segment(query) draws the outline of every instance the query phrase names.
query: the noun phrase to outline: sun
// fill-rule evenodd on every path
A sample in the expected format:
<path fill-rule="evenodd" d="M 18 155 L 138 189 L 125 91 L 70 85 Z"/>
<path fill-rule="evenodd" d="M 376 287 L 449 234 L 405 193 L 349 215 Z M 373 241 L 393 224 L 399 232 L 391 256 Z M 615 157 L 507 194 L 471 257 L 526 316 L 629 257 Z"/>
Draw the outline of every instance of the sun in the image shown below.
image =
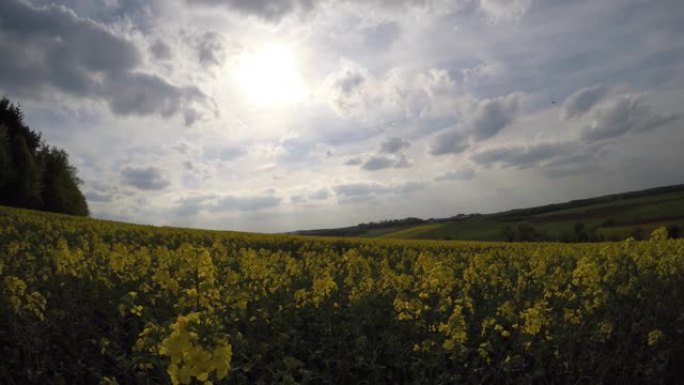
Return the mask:
<path fill-rule="evenodd" d="M 304 100 L 308 92 L 306 84 L 302 78 L 295 54 L 291 48 L 281 44 L 271 44 L 242 54 L 240 58 L 237 73 L 238 80 L 251 103 L 259 107 L 274 107 L 295 104 Z"/>

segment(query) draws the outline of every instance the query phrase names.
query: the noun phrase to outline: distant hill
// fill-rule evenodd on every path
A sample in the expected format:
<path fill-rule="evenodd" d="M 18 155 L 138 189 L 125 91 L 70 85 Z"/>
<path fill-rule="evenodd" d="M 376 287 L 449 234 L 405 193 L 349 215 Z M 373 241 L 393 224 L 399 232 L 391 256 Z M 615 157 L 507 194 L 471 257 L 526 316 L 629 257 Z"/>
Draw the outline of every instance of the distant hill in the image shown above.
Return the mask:
<path fill-rule="evenodd" d="M 668 226 L 672 237 L 679 237 L 684 226 L 684 184 L 628 192 L 535 207 L 510 210 L 491 214 L 460 214 L 449 218 L 431 219 L 410 218 L 368 223 L 342 228 L 298 231 L 294 234 L 320 236 L 340 236 L 418 239 L 476 240 L 487 241 L 549 241 L 572 242 L 597 241 L 617 241 L 632 237 L 636 239 L 646 238 L 655 227 Z"/>

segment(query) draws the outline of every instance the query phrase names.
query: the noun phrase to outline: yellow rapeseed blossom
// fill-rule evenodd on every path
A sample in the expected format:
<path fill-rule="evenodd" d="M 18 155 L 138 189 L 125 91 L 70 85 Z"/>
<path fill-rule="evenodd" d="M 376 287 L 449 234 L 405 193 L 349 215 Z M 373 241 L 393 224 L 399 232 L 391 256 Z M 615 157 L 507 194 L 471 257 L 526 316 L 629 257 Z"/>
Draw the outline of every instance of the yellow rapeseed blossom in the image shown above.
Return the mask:
<path fill-rule="evenodd" d="M 647 338 L 648 345 L 652 347 L 659 345 L 664 339 L 665 335 L 662 331 L 658 329 L 653 329 L 655 330 L 650 331 Z"/>
<path fill-rule="evenodd" d="M 200 313 L 191 313 L 185 316 L 179 316 L 171 327 L 171 334 L 162 341 L 159 347 L 159 354 L 169 357 L 170 363 L 167 371 L 174 385 L 181 384 L 189 384 L 193 378 L 203 382 L 208 380 L 209 376 L 213 373 L 217 379 L 223 379 L 228 373 L 232 356 L 232 347 L 225 338 L 212 340 L 213 347 L 203 345 L 197 332 L 193 330 L 196 325 L 200 323 Z"/>

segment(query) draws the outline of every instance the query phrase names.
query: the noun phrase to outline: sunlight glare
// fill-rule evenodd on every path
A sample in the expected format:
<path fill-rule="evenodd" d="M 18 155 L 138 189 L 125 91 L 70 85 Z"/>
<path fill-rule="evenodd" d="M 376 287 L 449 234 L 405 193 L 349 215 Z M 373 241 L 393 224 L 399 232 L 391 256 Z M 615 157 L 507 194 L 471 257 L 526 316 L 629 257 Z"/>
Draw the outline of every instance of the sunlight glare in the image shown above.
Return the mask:
<path fill-rule="evenodd" d="M 274 44 L 243 53 L 240 59 L 237 75 L 243 89 L 252 103 L 260 107 L 268 107 L 288 105 L 303 101 L 307 93 L 307 87 L 300 73 L 295 55 L 292 50 L 283 45 Z"/>

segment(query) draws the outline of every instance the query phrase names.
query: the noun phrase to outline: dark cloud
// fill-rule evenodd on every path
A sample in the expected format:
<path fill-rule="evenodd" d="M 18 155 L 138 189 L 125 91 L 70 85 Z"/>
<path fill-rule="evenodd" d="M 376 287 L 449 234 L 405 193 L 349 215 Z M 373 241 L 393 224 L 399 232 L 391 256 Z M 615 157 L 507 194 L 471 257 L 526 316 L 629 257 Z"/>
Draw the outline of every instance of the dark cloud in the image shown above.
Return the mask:
<path fill-rule="evenodd" d="M 392 154 L 388 156 L 382 155 L 358 156 L 347 160 L 344 164 L 348 166 L 356 166 L 361 165 L 361 170 L 372 171 L 376 171 L 391 168 L 407 168 L 412 166 L 412 162 L 403 154 Z"/>
<path fill-rule="evenodd" d="M 162 40 L 156 40 L 149 48 L 150 52 L 155 59 L 160 60 L 167 60 L 172 58 L 172 52 L 170 46 Z"/>
<path fill-rule="evenodd" d="M 409 142 L 399 137 L 392 137 L 382 143 L 380 148 L 380 152 L 384 153 L 393 154 L 398 152 L 410 146 Z"/>
<path fill-rule="evenodd" d="M 503 168 L 511 168 L 524 169 L 535 168 L 548 177 L 556 178 L 596 171 L 600 165 L 604 150 L 603 146 L 577 143 L 573 142 L 543 142 L 525 146 L 514 145 L 498 147 L 475 154 L 470 158 L 475 162 L 486 167 L 497 165 Z"/>
<path fill-rule="evenodd" d="M 582 138 L 587 141 L 598 141 L 618 137 L 630 133 L 638 133 L 648 131 L 663 125 L 678 118 L 678 115 L 662 115 L 654 112 L 642 95 L 636 94 L 628 94 L 619 96 L 593 109 L 587 117 L 589 124 L 583 129 Z"/>
<path fill-rule="evenodd" d="M 581 89 L 568 97 L 563 104 L 561 116 L 564 119 L 569 119 L 576 116 L 581 116 L 587 112 L 606 95 L 608 88 L 600 85 L 598 86 L 589 87 Z"/>
<path fill-rule="evenodd" d="M 353 166 L 360 165 L 364 162 L 363 161 L 362 157 L 358 156 L 356 157 L 354 157 L 347 160 L 344 164 L 348 166 Z"/>
<path fill-rule="evenodd" d="M 505 95 L 507 96 L 491 99 L 487 99 L 480 102 L 477 107 L 474 114 L 472 123 L 473 137 L 479 141 L 491 138 L 499 133 L 503 128 L 512 123 L 519 111 L 522 103 L 522 96 L 518 94 Z"/>
<path fill-rule="evenodd" d="M 61 0 L 57 2 L 53 0 L 30 0 L 31 3 L 37 6 L 48 6 L 58 3 L 72 10 L 81 17 L 104 23 L 114 23 L 119 22 L 123 19 L 129 20 L 135 24 L 137 28 L 144 31 L 148 31 L 153 22 L 153 16 L 158 13 L 166 2 L 166 0 L 118 0 L 114 1 L 104 0 Z"/>
<path fill-rule="evenodd" d="M 469 147 L 469 142 L 467 136 L 463 133 L 455 129 L 452 129 L 435 137 L 430 146 L 430 153 L 435 156 L 449 154 L 456 154 L 461 153 Z"/>
<path fill-rule="evenodd" d="M 470 168 L 463 168 L 450 171 L 435 177 L 435 181 L 463 180 L 469 180 L 475 178 L 475 173 L 474 169 Z"/>
<path fill-rule="evenodd" d="M 553 178 L 558 178 L 567 176 L 576 175 L 592 171 L 596 171 L 600 162 L 598 154 L 599 149 L 595 149 L 585 147 L 577 152 L 568 156 L 562 156 L 544 163 L 542 166 L 542 172 L 547 176 Z"/>
<path fill-rule="evenodd" d="M 328 85 L 331 91 L 331 100 L 334 106 L 340 111 L 346 113 L 351 113 L 364 106 L 369 96 L 367 84 L 370 76 L 364 68 L 352 63 L 345 63 L 341 70 L 329 76 L 327 80 Z"/>
<path fill-rule="evenodd" d="M 219 34 L 212 32 L 206 32 L 198 38 L 197 45 L 197 49 L 198 59 L 201 64 L 221 65 L 225 52 L 222 38 Z"/>
<path fill-rule="evenodd" d="M 474 162 L 483 166 L 489 167 L 493 165 L 499 165 L 503 167 L 528 168 L 537 165 L 541 162 L 571 153 L 577 148 L 577 144 L 570 142 L 561 142 L 557 143 L 539 143 L 526 146 L 515 145 L 496 147 L 473 154 L 471 158 Z"/>
<path fill-rule="evenodd" d="M 176 113 L 191 99 L 198 99 L 202 97 L 202 93 L 197 88 L 191 87 L 177 87 L 155 75 L 136 73 L 121 74 L 120 78 L 115 79 L 101 90 L 101 94 L 105 95 L 113 112 L 123 115 L 149 115 L 157 113 L 163 117 L 168 117 Z"/>
<path fill-rule="evenodd" d="M 137 188 L 141 190 L 161 190 L 169 186 L 170 182 L 163 177 L 161 170 L 155 167 L 137 168 L 127 167 L 122 170 L 121 174 L 123 178 L 123 183 Z"/>
<path fill-rule="evenodd" d="M 226 196 L 219 199 L 215 204 L 211 205 L 211 210 L 224 211 L 255 211 L 267 208 L 277 207 L 281 202 L 281 198 L 271 195 L 258 195 L 256 196 Z"/>
<path fill-rule="evenodd" d="M 347 70 L 334 84 L 344 95 L 350 95 L 364 83 L 365 79 L 365 74 L 351 70 Z"/>
<path fill-rule="evenodd" d="M 361 168 L 368 171 L 373 171 L 390 168 L 394 166 L 395 162 L 393 158 L 382 156 L 371 156 L 364 162 Z"/>
<path fill-rule="evenodd" d="M 124 115 L 135 114 L 142 115 L 157 114 L 167 116 L 184 111 L 191 102 L 203 102 L 204 96 L 196 87 L 179 87 L 156 75 L 137 72 L 137 67 L 142 63 L 140 54 L 133 43 L 115 34 L 93 21 L 79 18 L 73 11 L 61 6 L 54 6 L 37 8 L 16 0 L 2 0 L 0 4 L 0 52 L 4 53 L 0 64 L 0 89 L 11 94 L 32 98 L 40 98 L 46 91 L 55 90 L 79 97 L 100 99 L 106 101 L 113 112 Z"/>

